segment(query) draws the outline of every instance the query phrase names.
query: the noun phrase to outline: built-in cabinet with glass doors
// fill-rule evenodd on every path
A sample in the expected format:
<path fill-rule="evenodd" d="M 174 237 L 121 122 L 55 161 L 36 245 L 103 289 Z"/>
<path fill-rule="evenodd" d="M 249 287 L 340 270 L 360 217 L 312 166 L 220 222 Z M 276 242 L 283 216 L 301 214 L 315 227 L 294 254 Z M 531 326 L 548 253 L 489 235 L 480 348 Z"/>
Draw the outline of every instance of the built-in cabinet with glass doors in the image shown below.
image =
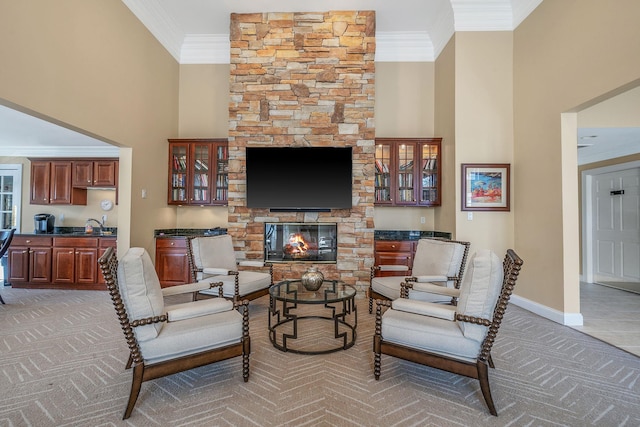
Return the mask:
<path fill-rule="evenodd" d="M 169 139 L 169 183 L 168 204 L 179 205 L 226 205 L 228 192 L 228 141 L 224 139 Z"/>
<path fill-rule="evenodd" d="M 440 177 L 441 157 L 441 138 L 376 138 L 375 165 L 375 204 L 381 206 L 439 206 L 441 202 L 441 181 Z"/>

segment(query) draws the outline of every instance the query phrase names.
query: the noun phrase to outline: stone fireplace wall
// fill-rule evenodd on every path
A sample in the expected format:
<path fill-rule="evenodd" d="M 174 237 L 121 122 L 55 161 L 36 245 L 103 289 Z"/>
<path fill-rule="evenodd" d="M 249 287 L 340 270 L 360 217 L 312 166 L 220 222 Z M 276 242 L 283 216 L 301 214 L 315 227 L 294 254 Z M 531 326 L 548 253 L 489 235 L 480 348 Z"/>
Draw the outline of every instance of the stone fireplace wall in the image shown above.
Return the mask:
<path fill-rule="evenodd" d="M 375 79 L 375 11 L 339 11 L 318 13 L 274 13 L 232 14 L 230 31 L 231 53 L 229 124 L 229 233 L 233 237 L 238 250 L 250 259 L 263 258 L 263 231 L 265 222 L 338 222 L 338 260 L 336 264 L 317 265 L 327 279 L 339 279 L 356 286 L 361 293 L 369 283 L 370 267 L 373 263 L 373 247 L 374 229 L 373 216 L 375 128 L 374 121 Z M 267 209 L 250 209 L 245 206 L 245 150 L 246 146 L 351 146 L 353 151 L 353 208 L 326 212 L 271 212 Z M 287 263 L 274 265 L 275 279 L 298 278 L 310 264 Z"/>

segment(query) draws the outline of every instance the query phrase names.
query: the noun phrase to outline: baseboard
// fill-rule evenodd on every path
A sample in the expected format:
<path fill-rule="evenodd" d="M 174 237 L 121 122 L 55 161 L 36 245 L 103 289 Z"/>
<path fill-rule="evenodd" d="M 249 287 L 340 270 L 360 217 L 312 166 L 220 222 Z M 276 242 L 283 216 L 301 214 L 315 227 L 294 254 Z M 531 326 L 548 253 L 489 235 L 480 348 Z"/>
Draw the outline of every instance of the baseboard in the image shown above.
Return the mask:
<path fill-rule="evenodd" d="M 517 295 L 512 295 L 510 301 L 515 305 L 547 319 L 566 326 L 583 326 L 583 317 L 581 313 L 565 313 Z"/>

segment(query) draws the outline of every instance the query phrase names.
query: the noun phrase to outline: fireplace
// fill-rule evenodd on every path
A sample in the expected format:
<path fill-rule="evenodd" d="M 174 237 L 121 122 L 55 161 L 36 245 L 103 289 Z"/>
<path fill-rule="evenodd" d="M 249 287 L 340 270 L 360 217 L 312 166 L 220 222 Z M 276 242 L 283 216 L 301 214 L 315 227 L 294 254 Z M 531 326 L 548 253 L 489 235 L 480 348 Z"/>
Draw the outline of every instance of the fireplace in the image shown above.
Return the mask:
<path fill-rule="evenodd" d="M 266 262 L 289 262 L 337 263 L 337 223 L 265 223 L 264 234 L 264 257 Z"/>

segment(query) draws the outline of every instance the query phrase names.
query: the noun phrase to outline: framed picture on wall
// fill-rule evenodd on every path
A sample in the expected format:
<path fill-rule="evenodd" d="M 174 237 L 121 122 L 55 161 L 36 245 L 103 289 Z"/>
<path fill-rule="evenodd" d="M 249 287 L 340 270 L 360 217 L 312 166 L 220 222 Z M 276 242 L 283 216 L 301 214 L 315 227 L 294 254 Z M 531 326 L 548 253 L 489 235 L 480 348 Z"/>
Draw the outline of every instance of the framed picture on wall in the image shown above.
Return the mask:
<path fill-rule="evenodd" d="M 469 163 L 467 164 L 462 164 L 462 211 L 510 211 L 510 164 L 491 164 Z"/>

